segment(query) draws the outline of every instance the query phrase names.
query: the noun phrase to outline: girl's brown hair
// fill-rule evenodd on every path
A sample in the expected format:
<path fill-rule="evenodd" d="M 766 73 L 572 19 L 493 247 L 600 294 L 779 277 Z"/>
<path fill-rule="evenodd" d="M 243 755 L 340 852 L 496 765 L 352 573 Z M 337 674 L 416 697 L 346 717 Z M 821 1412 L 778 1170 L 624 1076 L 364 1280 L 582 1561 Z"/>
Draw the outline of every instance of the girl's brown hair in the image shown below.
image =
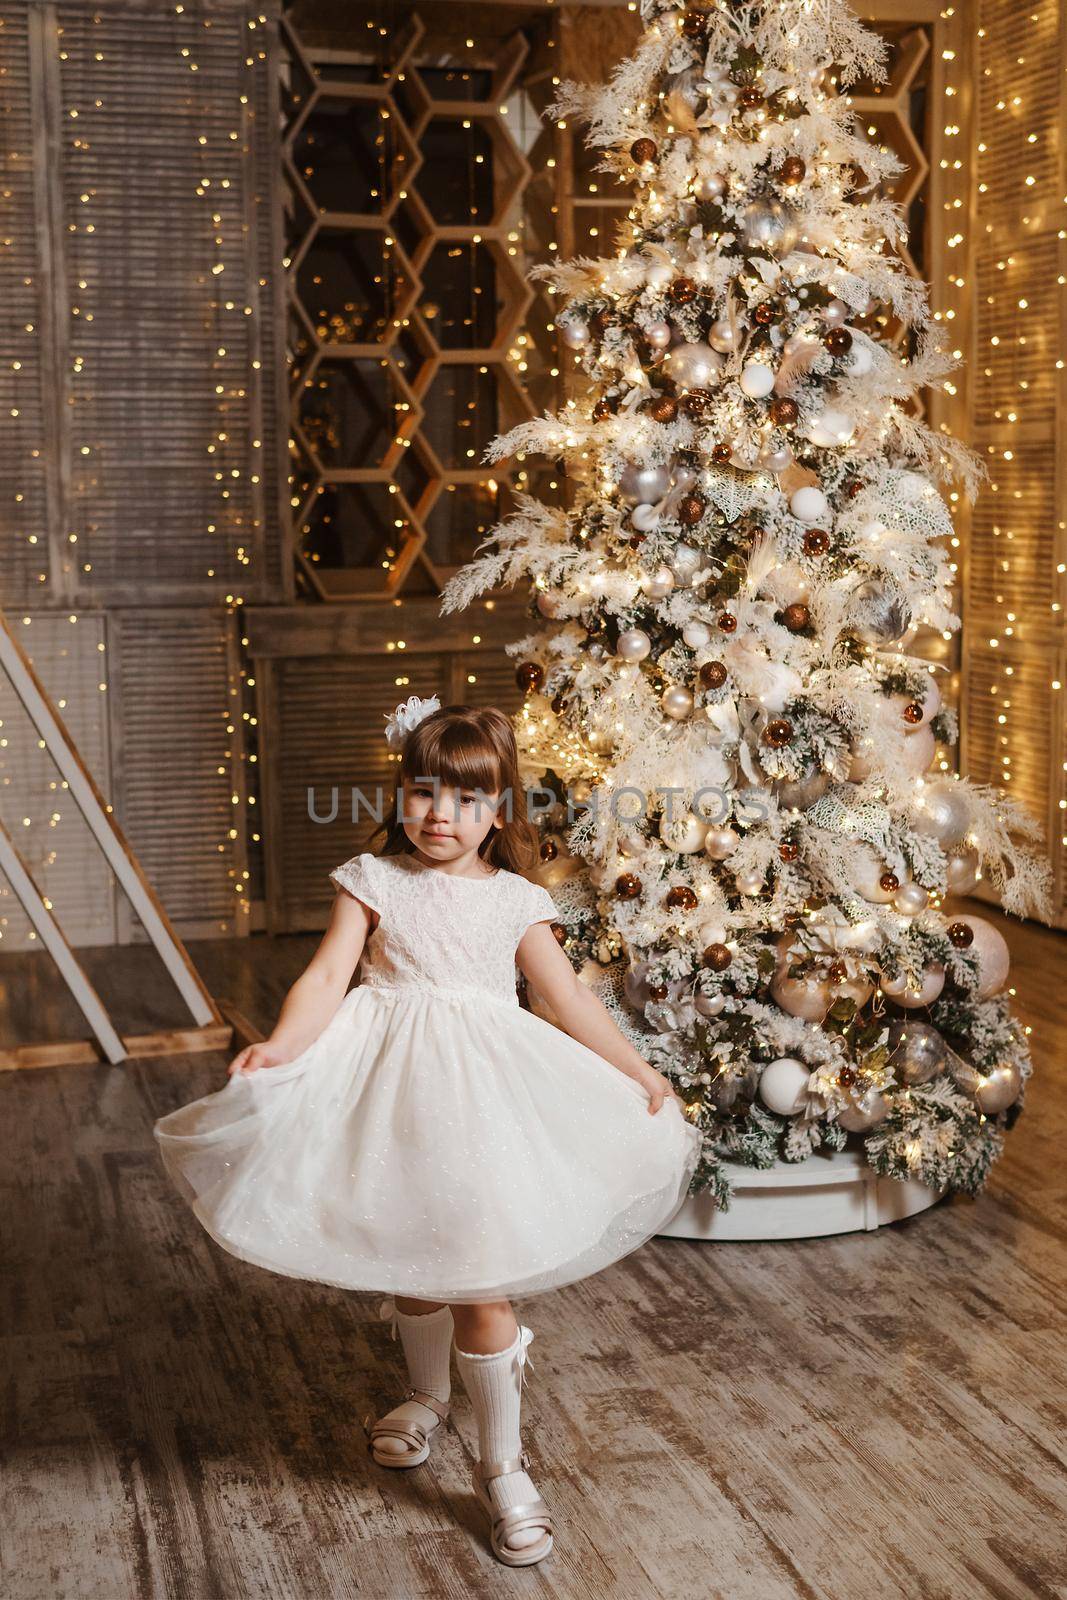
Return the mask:
<path fill-rule="evenodd" d="M 519 873 L 526 873 L 539 861 L 538 834 L 526 814 L 526 796 L 520 777 L 515 737 L 509 718 L 496 708 L 449 704 L 429 714 L 413 729 L 404 742 L 391 810 L 367 840 L 384 839 L 378 854 L 385 856 L 416 851 L 401 822 L 402 784 L 435 779 L 454 789 L 480 789 L 485 794 L 504 793 L 500 806 L 502 827 L 491 827 L 479 847 L 480 858 L 490 865 Z"/>

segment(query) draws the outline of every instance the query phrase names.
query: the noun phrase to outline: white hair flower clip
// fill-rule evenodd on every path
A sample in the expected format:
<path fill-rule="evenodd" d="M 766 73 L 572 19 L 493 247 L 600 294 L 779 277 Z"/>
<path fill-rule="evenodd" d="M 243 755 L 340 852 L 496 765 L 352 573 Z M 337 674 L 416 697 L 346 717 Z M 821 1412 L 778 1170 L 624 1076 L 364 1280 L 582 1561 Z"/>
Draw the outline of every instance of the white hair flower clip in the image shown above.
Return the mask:
<path fill-rule="evenodd" d="M 432 695 L 426 700 L 412 694 L 406 702 L 401 702 L 392 714 L 386 714 L 386 724 L 385 737 L 387 743 L 392 750 L 400 750 L 411 732 L 426 717 L 441 707 L 438 695 Z"/>

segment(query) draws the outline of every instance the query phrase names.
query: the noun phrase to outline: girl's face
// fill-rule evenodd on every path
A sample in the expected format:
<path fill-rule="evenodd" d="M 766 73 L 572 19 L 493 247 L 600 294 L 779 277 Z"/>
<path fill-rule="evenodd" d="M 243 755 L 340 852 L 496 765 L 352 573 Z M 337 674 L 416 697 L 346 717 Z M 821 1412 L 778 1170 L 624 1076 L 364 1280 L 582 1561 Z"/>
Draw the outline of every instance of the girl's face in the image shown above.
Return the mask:
<path fill-rule="evenodd" d="M 475 787 L 452 787 L 439 780 L 416 782 L 405 780 L 402 790 L 403 824 L 406 834 L 413 844 L 433 859 L 451 861 L 464 854 L 475 851 L 492 828 L 502 827 L 502 820 L 496 813 L 502 796 L 497 792 L 478 791 Z"/>

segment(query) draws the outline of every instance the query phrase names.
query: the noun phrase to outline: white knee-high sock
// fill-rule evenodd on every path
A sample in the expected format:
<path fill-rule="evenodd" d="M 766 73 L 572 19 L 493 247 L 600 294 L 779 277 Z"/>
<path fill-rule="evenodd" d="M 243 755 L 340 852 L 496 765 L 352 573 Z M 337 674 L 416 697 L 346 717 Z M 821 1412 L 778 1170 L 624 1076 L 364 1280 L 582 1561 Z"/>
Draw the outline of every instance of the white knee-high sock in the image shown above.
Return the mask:
<path fill-rule="evenodd" d="M 396 1316 L 399 1333 L 412 1386 L 425 1391 L 444 1403 L 450 1400 L 451 1388 L 450 1364 L 453 1329 L 451 1308 L 444 1304 L 437 1311 L 426 1314 L 407 1314 L 397 1309 Z"/>
<path fill-rule="evenodd" d="M 445 1304 L 430 1314 L 405 1314 L 389 1300 L 382 1305 L 382 1316 L 393 1320 L 395 1329 L 399 1334 L 412 1387 L 422 1390 L 443 1402 L 449 1402 L 451 1391 L 450 1364 L 453 1329 L 451 1309 Z M 424 1428 L 436 1426 L 435 1414 L 418 1400 L 404 1401 L 387 1413 L 390 1419 L 408 1423 L 417 1422 Z M 402 1441 L 383 1438 L 376 1443 L 379 1451 L 400 1455 L 411 1452 Z"/>
<path fill-rule="evenodd" d="M 526 1349 L 534 1334 L 528 1328 L 520 1327 L 513 1342 L 504 1351 L 488 1354 L 465 1352 L 456 1346 L 457 1365 L 476 1416 L 480 1460 L 489 1462 L 518 1457 L 521 1451 L 520 1426 L 522 1372 L 526 1359 Z M 537 1490 L 526 1472 L 521 1470 L 489 1482 L 489 1496 L 499 1511 L 537 1499 Z M 508 1543 L 516 1549 L 542 1542 L 545 1533 L 537 1528 L 518 1532 Z"/>

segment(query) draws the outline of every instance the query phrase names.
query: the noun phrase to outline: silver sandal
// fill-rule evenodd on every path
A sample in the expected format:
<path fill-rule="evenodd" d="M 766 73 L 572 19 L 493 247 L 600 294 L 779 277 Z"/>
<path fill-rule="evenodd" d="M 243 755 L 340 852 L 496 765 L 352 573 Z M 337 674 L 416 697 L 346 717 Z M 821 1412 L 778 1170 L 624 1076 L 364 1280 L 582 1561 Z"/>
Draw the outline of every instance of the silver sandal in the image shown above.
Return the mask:
<path fill-rule="evenodd" d="M 497 1510 L 488 1491 L 487 1483 L 498 1477 L 520 1471 L 528 1471 L 530 1464 L 529 1454 L 523 1449 L 518 1457 L 490 1462 L 473 1462 L 472 1481 L 477 1499 L 490 1518 L 490 1541 L 494 1555 L 504 1564 L 515 1567 L 530 1565 L 543 1560 L 553 1548 L 553 1524 L 551 1514 L 541 1496 L 502 1511 Z M 516 1549 L 507 1547 L 509 1536 L 527 1528 L 542 1528 L 545 1536 L 540 1543 Z"/>

